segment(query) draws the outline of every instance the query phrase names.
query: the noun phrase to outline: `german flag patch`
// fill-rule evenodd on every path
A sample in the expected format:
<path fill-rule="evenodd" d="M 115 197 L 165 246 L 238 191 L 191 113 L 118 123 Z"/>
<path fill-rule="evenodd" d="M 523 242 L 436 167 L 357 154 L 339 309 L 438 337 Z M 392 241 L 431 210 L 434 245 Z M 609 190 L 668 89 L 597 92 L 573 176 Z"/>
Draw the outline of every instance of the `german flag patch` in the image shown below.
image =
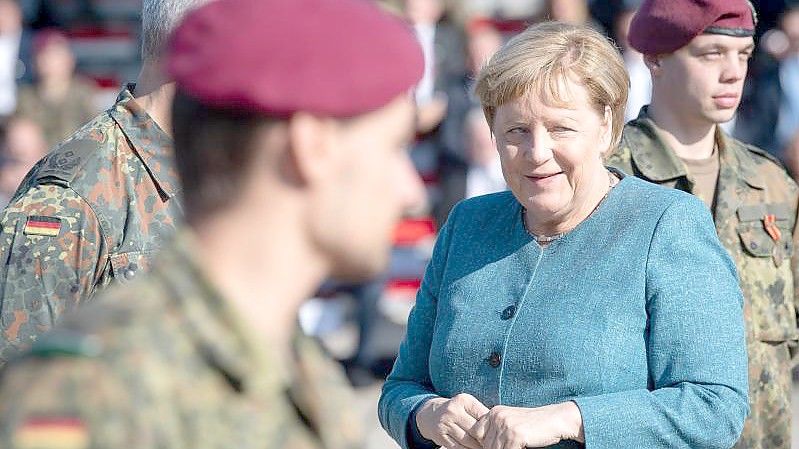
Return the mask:
<path fill-rule="evenodd" d="M 59 234 L 61 227 L 61 219 L 59 218 L 47 216 L 29 216 L 25 225 L 23 232 L 26 235 L 31 235 L 48 236 L 53 237 Z"/>
<path fill-rule="evenodd" d="M 16 431 L 14 435 L 14 447 L 21 449 L 86 449 L 89 444 L 89 437 L 87 428 L 82 420 L 70 417 L 42 417 L 27 419 Z"/>

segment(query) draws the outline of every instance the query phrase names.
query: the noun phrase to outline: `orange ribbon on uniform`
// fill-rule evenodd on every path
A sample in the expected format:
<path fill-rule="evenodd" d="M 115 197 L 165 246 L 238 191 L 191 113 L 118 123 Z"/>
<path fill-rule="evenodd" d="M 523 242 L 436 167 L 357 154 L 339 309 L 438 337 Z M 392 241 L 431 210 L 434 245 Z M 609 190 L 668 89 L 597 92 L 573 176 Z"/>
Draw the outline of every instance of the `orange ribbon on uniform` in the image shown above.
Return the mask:
<path fill-rule="evenodd" d="M 766 231 L 772 239 L 776 242 L 781 239 L 781 233 L 780 229 L 776 225 L 776 216 L 773 214 L 766 214 L 763 219 L 764 227 Z"/>

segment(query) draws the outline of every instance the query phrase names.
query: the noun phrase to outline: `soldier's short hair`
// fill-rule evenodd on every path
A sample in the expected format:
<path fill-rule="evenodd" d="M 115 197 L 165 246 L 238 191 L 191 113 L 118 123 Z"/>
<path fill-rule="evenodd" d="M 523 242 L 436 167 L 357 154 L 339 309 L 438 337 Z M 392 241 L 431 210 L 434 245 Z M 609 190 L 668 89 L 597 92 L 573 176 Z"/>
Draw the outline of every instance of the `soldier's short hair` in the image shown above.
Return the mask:
<path fill-rule="evenodd" d="M 181 181 L 186 219 L 190 223 L 224 209 L 238 196 L 254 156 L 254 141 L 259 129 L 277 121 L 251 111 L 215 108 L 204 105 L 178 90 L 173 103 L 172 114 L 176 166 Z"/>
<path fill-rule="evenodd" d="M 209 1 L 210 0 L 143 0 L 142 5 L 142 60 L 149 60 L 155 59 L 162 55 L 170 35 L 188 11 Z"/>
<path fill-rule="evenodd" d="M 528 94 L 536 95 L 548 105 L 567 105 L 561 86 L 565 77 L 574 77 L 586 89 L 600 116 L 604 115 L 605 107 L 609 107 L 613 115 L 611 149 L 619 142 L 624 124 L 624 116 L 629 86 L 629 78 L 619 51 L 608 38 L 587 26 L 578 26 L 555 22 L 544 22 L 530 27 L 510 40 L 491 58 L 478 76 L 475 91 L 481 102 L 486 118 L 492 130 L 496 111 L 499 106 Z"/>

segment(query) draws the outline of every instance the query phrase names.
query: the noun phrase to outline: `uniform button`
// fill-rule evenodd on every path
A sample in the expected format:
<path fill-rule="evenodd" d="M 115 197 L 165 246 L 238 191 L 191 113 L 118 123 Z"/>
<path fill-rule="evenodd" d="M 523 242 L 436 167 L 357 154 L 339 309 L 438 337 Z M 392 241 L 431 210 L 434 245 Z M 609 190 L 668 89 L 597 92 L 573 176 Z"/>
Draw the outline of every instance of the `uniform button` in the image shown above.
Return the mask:
<path fill-rule="evenodd" d="M 750 243 L 750 248 L 753 249 L 757 249 L 758 247 L 757 243 L 753 242 Z"/>
<path fill-rule="evenodd" d="M 516 305 L 511 305 L 504 309 L 501 315 L 501 319 L 504 320 L 508 320 L 512 318 L 515 314 L 517 309 Z"/>
<path fill-rule="evenodd" d="M 489 356 L 487 360 L 490 366 L 494 368 L 498 368 L 501 363 L 501 356 L 499 353 L 495 352 Z"/>
<path fill-rule="evenodd" d="M 136 268 L 134 267 L 129 267 L 124 271 L 124 276 L 127 280 L 131 280 L 135 277 L 136 273 Z"/>

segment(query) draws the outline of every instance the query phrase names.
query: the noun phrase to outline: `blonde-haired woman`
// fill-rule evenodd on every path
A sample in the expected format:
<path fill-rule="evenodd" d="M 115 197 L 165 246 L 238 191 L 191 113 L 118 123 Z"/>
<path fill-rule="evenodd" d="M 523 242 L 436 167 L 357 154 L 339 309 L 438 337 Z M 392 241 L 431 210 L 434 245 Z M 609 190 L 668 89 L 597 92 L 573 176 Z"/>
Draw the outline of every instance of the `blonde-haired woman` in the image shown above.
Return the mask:
<path fill-rule="evenodd" d="M 741 296 L 733 263 L 718 241 L 710 215 L 700 200 L 679 191 L 665 189 L 605 168 L 601 156 L 619 141 L 629 80 L 618 52 L 603 36 L 591 29 L 550 22 L 536 25 L 510 40 L 489 62 L 479 76 L 476 89 L 496 142 L 509 192 L 482 196 L 458 204 L 442 229 L 408 323 L 407 335 L 380 397 L 379 412 L 382 425 L 403 448 L 518 449 L 526 447 L 574 447 L 601 448 L 642 447 L 724 448 L 735 444 L 748 411 L 747 370 Z"/>

